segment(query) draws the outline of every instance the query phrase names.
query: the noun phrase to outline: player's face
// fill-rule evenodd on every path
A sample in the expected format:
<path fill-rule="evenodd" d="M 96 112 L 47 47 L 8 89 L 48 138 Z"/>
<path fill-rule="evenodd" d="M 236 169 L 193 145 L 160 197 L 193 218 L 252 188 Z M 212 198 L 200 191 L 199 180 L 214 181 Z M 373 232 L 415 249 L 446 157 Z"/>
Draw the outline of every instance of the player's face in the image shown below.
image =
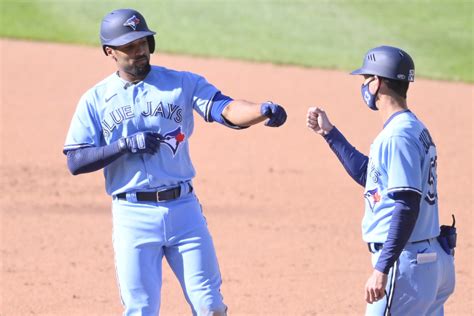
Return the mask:
<path fill-rule="evenodd" d="M 146 37 L 134 41 L 125 45 L 116 47 L 112 51 L 112 55 L 116 61 L 120 71 L 122 71 L 132 76 L 132 77 L 141 78 L 145 77 L 148 73 L 150 69 L 150 53 L 147 39 Z"/>

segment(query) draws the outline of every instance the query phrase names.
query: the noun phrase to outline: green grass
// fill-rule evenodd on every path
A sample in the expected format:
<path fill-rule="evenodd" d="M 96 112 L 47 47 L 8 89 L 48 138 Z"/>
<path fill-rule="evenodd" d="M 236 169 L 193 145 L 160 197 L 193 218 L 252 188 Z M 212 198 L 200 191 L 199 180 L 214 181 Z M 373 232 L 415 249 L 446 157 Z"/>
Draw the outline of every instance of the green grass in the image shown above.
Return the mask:
<path fill-rule="evenodd" d="M 2 26 L 0 36 L 25 39 L 99 45 L 98 32 L 101 18 L 112 9 L 132 6 L 144 14 L 150 28 L 158 32 L 157 43 L 158 51 L 172 53 L 231 58 L 334 69 L 351 70 L 359 66 L 365 53 L 369 48 L 384 44 L 402 47 L 411 54 L 415 61 L 417 76 L 439 79 L 457 80 L 473 82 L 473 0 L 374 0 L 368 1 L 350 0 L 221 0 L 115 1 L 67 0 L 57 1 L 35 0 L 0 0 Z"/>

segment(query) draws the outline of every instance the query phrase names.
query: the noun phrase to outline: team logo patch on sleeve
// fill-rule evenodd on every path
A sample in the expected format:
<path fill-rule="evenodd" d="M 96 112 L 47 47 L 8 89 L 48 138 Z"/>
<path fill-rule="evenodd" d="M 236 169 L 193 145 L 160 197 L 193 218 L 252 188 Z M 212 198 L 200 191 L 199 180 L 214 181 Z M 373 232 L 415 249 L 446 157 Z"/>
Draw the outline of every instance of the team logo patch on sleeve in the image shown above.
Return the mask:
<path fill-rule="evenodd" d="M 375 206 L 379 201 L 380 203 L 381 197 L 378 191 L 378 188 L 374 188 L 376 189 L 369 190 L 365 192 L 364 196 L 371 208 L 372 211 Z"/>
<path fill-rule="evenodd" d="M 123 25 L 124 26 L 128 26 L 134 30 L 135 31 L 137 27 L 137 25 L 140 23 L 140 19 L 139 19 L 134 15 L 126 21 Z"/>
<path fill-rule="evenodd" d="M 181 131 L 181 126 L 180 126 L 174 130 L 163 135 L 162 136 L 160 140 L 161 143 L 171 149 L 174 157 L 179 149 L 179 145 L 184 141 L 186 136 Z"/>

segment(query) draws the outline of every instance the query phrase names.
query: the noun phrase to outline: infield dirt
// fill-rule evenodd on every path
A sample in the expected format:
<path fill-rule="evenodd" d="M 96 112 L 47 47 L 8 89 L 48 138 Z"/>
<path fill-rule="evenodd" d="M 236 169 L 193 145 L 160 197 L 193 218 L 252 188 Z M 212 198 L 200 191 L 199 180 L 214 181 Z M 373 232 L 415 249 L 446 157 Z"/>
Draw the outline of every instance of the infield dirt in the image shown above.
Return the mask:
<path fill-rule="evenodd" d="M 367 153 L 371 142 L 384 125 L 380 117 L 366 108 L 360 97 L 360 78 L 340 72 L 223 60 L 164 55 L 159 52 L 152 57 L 153 64 L 200 73 L 228 95 L 257 102 L 270 99 L 285 106 L 288 112 L 287 124 L 279 129 L 257 126 L 241 131 L 227 129 L 217 124 L 208 124 L 195 114 L 195 131 L 190 141 L 192 158 L 198 174 L 194 183 L 213 236 L 223 278 L 222 292 L 230 315 L 362 315 L 365 307 L 363 289 L 370 272 L 370 255 L 361 238 L 360 222 L 363 214 L 363 189 L 351 180 L 321 137 L 305 127 L 306 108 L 316 105 L 323 107 L 332 121 L 360 151 Z M 105 194 L 102 172 L 73 177 L 69 174 L 62 149 L 69 124 L 79 98 L 86 90 L 115 70 L 113 62 L 105 57 L 100 48 L 1 40 L 1 236 L 0 315 L 119 315 L 122 309 L 116 284 L 111 236 L 110 198 Z M 472 315 L 473 311 L 473 123 L 473 84 L 432 81 L 417 78 L 409 91 L 409 107 L 428 126 L 437 146 L 440 211 L 441 223 L 451 223 L 451 212 L 456 214 L 459 237 L 456 257 L 457 285 L 455 293 L 446 303 L 446 315 Z M 161 315 L 190 315 L 190 311 L 174 276 L 165 263 Z"/>

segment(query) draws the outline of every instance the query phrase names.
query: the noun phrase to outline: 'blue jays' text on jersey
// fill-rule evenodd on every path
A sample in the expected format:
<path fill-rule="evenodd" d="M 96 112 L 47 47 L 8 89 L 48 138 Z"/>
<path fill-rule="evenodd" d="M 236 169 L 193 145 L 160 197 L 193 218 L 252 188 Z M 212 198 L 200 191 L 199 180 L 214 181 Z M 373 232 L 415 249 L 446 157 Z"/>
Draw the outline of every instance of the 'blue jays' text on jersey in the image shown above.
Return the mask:
<path fill-rule="evenodd" d="M 153 189 L 175 185 L 181 182 L 190 180 L 196 175 L 189 154 L 188 140 L 192 133 L 194 125 L 193 109 L 207 121 L 212 121 L 209 116 L 213 97 L 219 90 L 200 76 L 192 73 L 170 70 L 162 67 L 152 66 L 150 72 L 144 80 L 134 84 L 126 82 L 115 73 L 106 78 L 84 94 L 78 104 L 65 142 L 64 151 L 93 146 L 103 146 L 140 131 L 154 131 L 160 133 L 163 137 L 159 151 L 155 154 L 125 154 L 104 168 L 107 193 L 111 195 L 131 191 Z"/>
<path fill-rule="evenodd" d="M 389 193 L 400 191 L 415 191 L 421 195 L 420 209 L 418 218 L 414 229 L 410 237 L 409 242 L 422 240 L 438 236 L 439 230 L 436 163 L 437 159 L 436 147 L 426 127 L 409 110 L 394 114 L 385 125 L 384 128 L 371 145 L 365 190 L 365 215 L 362 223 L 363 239 L 367 242 L 385 242 L 387 237 L 394 207 L 394 201 Z"/>

